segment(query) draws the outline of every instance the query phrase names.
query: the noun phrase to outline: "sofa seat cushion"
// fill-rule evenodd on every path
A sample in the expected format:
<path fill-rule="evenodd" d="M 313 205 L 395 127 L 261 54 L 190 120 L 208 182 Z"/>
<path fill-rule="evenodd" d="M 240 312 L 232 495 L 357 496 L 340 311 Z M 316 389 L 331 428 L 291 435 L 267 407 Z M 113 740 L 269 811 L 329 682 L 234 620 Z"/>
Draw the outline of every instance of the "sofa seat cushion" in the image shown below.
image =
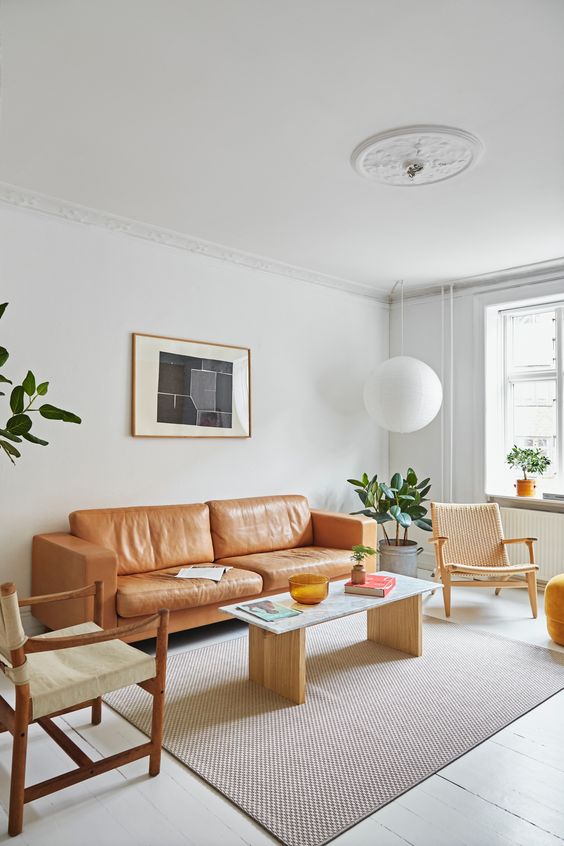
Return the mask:
<path fill-rule="evenodd" d="M 229 565 L 240 569 L 251 570 L 262 577 L 265 592 L 278 589 L 288 590 L 288 577 L 304 573 L 312 573 L 324 575 L 331 579 L 343 577 L 350 575 L 352 566 L 350 550 L 308 546 L 271 552 L 224 558 L 215 563 Z"/>
<path fill-rule="evenodd" d="M 261 576 L 246 569 L 232 569 L 226 572 L 220 581 L 216 583 L 208 579 L 179 579 L 174 577 L 181 568 L 174 567 L 145 573 L 118 576 L 117 583 L 116 607 L 118 616 L 128 618 L 154 613 L 163 608 L 172 611 L 213 604 L 219 602 L 230 602 L 240 597 L 253 596 L 262 593 L 263 587 Z"/>

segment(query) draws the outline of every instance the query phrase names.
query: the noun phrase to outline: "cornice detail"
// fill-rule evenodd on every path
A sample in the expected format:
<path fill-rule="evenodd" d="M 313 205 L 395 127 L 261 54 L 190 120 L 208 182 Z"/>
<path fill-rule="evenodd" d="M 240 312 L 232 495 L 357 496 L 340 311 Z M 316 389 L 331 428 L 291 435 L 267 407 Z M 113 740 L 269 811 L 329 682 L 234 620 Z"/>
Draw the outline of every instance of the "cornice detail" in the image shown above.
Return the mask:
<path fill-rule="evenodd" d="M 432 297 L 441 296 L 442 290 L 448 293 L 451 286 L 455 297 L 487 291 L 502 290 L 564 279 L 564 256 L 553 259 L 515 267 L 502 269 L 482 274 L 439 282 L 428 286 L 405 290 L 404 299 L 415 300 L 422 300 Z M 395 294 L 388 302 L 395 304 L 401 299 Z"/>
<path fill-rule="evenodd" d="M 161 227 L 127 218 L 111 213 L 91 208 L 6 183 L 0 182 L 0 202 L 16 207 L 54 216 L 76 223 L 98 227 L 114 233 L 119 233 L 215 259 L 308 283 L 345 291 L 387 304 L 388 300 L 385 292 L 354 281 L 333 276 L 240 250 Z"/>

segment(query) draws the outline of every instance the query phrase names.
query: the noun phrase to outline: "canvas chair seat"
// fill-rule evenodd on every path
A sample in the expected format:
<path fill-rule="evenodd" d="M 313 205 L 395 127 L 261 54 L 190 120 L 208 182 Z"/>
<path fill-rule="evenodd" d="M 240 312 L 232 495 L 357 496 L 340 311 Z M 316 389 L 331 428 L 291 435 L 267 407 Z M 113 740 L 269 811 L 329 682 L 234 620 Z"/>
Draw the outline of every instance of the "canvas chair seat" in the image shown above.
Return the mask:
<path fill-rule="evenodd" d="M 538 565 L 531 567 L 531 563 L 511 565 L 511 564 L 495 566 L 485 566 L 469 565 L 454 563 L 446 563 L 445 566 L 451 573 L 504 576 L 504 574 L 513 574 L 527 572 L 533 569 L 539 570 Z"/>
<path fill-rule="evenodd" d="M 108 692 L 153 678 L 156 673 L 156 659 L 119 640 L 68 648 L 64 650 L 33 653 L 26 656 L 32 706 L 32 715 L 34 720 L 38 718 L 96 698 Z M 41 635 L 38 638 L 63 637 L 103 630 L 92 621 L 76 625 Z M 8 668 L 7 675 L 13 677 L 14 671 Z"/>

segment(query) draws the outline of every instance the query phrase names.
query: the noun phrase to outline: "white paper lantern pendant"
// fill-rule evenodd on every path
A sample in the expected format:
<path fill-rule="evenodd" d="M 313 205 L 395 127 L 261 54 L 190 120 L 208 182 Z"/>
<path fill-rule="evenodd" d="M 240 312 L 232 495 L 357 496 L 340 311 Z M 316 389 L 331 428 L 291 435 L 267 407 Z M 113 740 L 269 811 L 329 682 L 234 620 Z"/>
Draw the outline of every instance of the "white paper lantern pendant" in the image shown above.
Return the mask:
<path fill-rule="evenodd" d="M 413 432 L 423 428 L 435 418 L 441 407 L 443 395 L 441 382 L 434 370 L 419 359 L 403 355 L 403 283 L 402 281 L 401 314 L 401 346 L 402 354 L 383 361 L 369 377 L 364 387 L 364 403 L 369 414 L 381 427 L 392 432 L 405 433 Z"/>

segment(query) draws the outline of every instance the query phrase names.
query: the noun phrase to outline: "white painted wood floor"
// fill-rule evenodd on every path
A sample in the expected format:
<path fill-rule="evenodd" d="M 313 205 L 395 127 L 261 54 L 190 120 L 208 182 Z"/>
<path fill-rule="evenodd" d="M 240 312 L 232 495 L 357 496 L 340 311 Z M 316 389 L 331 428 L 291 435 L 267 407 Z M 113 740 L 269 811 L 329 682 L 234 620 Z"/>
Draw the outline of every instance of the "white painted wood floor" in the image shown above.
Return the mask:
<path fill-rule="evenodd" d="M 333 841 L 336 846 L 508 846 L 556 846 L 564 841 L 564 691 Z M 23 835 L 13 839 L 7 836 L 8 785 L 11 739 L 6 732 L 0 736 L 0 840 L 32 846 L 92 846 L 102 844 L 114 846 L 260 846 L 279 842 L 164 751 L 161 775 L 153 780 L 146 775 L 147 763 L 141 760 L 26 806 Z M 528 642 L 564 651 L 552 644 L 546 633 L 541 598 L 538 621 L 531 619 L 526 591 L 505 590 L 497 599 L 490 590 L 453 590 L 453 621 Z M 57 720 L 94 759 L 142 741 L 143 735 L 105 706 L 102 725 L 94 728 L 87 721 L 87 710 Z M 73 762 L 36 726 L 31 729 L 28 784 L 65 771 Z M 235 621 L 171 636 L 171 651 L 182 651 L 240 635 L 245 626 Z M 439 595 L 425 599 L 426 613 L 442 617 L 442 600 Z M 9 687 L 3 677 L 0 684 L 4 696 Z"/>

